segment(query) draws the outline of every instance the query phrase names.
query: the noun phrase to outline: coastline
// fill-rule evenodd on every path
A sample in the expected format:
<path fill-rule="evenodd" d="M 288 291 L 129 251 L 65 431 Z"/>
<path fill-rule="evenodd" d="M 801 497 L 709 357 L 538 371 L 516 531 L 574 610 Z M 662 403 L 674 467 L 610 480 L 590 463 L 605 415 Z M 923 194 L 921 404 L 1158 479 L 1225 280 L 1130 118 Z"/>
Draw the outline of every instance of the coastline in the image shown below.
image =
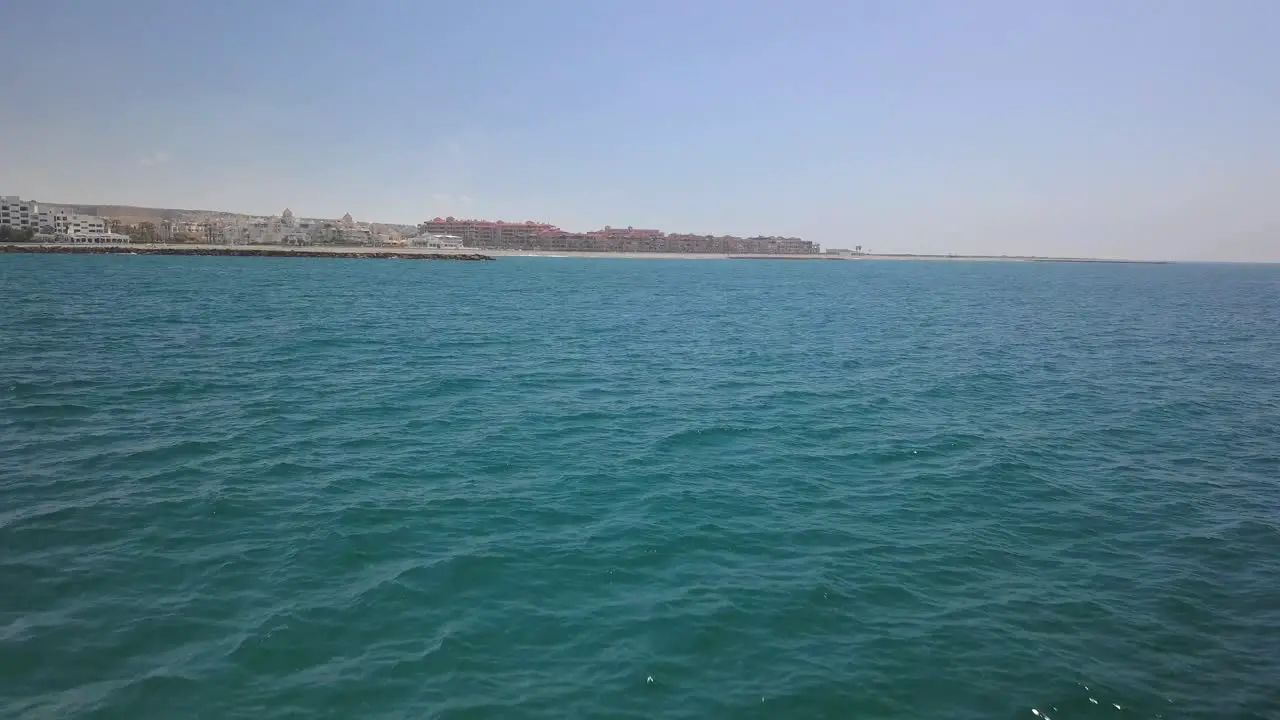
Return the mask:
<path fill-rule="evenodd" d="M 843 259 L 862 260 L 884 260 L 969 261 L 1014 262 L 1066 263 L 1127 264 L 1172 264 L 1174 261 L 1162 260 L 1144 260 L 1074 257 L 1030 256 L 958 255 L 882 254 L 884 255 L 873 255 L 851 256 Z"/>
<path fill-rule="evenodd" d="M 75 254 L 113 254 L 266 257 L 446 260 L 481 261 L 509 257 L 576 258 L 659 260 L 786 260 L 809 261 L 941 261 L 1130 264 L 1171 264 L 1167 261 L 1031 256 L 878 254 L 848 255 L 753 255 L 731 254 L 517 250 L 463 248 L 458 250 L 407 247 L 242 245 L 104 244 L 99 245 L 34 243 L 2 243 L 0 253 Z"/>
<path fill-rule="evenodd" d="M 858 261 L 950 261 L 1096 263 L 1105 264 L 1171 264 L 1171 261 L 1153 261 L 1097 258 L 1078 258 L 1034 256 L 948 255 L 884 254 L 842 255 L 811 254 L 807 255 L 750 255 L 734 254 L 619 252 L 509 250 L 486 249 L 482 252 L 499 257 L 595 258 L 638 259 L 755 260 Z"/>
<path fill-rule="evenodd" d="M 443 251 L 421 248 L 339 247 L 234 246 L 216 245 L 142 245 L 12 244 L 0 244 L 0 253 L 134 255 L 211 256 L 289 258 L 388 259 L 475 261 L 492 261 L 492 256 L 469 251 Z"/>

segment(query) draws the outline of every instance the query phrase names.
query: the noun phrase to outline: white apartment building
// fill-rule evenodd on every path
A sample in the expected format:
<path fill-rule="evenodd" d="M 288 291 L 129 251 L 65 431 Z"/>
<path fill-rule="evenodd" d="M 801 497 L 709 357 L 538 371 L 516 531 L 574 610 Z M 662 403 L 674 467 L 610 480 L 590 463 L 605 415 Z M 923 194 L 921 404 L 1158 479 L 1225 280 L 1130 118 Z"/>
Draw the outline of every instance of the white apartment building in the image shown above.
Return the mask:
<path fill-rule="evenodd" d="M 0 225 L 8 226 L 15 229 L 26 230 L 24 229 L 38 230 L 40 217 L 39 205 L 34 201 L 23 201 L 19 196 L 1 196 L 0 201 Z"/>
<path fill-rule="evenodd" d="M 53 228 L 56 234 L 75 236 L 76 235 L 104 235 L 108 233 L 108 226 L 105 219 L 93 216 L 71 213 L 61 209 L 45 214 L 41 213 L 41 225 Z"/>
<path fill-rule="evenodd" d="M 0 225 L 6 225 L 16 229 L 29 229 L 35 231 L 47 228 L 58 234 L 69 235 L 82 234 L 105 235 L 109 232 L 106 219 L 94 216 L 78 214 L 64 208 L 48 207 L 42 208 L 36 201 L 23 201 L 19 196 L 2 196 L 0 200 Z"/>
<path fill-rule="evenodd" d="M 76 214 L 65 208 L 47 207 L 41 211 L 39 218 L 39 227 L 52 229 L 55 233 L 65 234 L 71 223 L 71 219 Z"/>

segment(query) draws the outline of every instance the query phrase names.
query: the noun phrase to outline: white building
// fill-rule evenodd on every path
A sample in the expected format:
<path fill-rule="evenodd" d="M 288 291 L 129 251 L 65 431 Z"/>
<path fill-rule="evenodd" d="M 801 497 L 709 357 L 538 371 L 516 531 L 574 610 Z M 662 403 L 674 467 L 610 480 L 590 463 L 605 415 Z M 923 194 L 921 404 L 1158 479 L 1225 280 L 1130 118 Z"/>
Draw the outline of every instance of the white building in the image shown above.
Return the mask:
<path fill-rule="evenodd" d="M 78 214 L 64 208 L 50 207 L 41 208 L 36 201 L 23 201 L 17 196 L 0 196 L 0 225 L 6 225 L 16 229 L 39 231 L 46 228 L 59 235 L 70 235 L 85 234 L 104 235 L 109 233 L 106 219 L 94 216 Z"/>
<path fill-rule="evenodd" d="M 66 233 L 71 224 L 72 219 L 76 214 L 67 209 L 52 207 L 46 207 L 42 209 L 39 218 L 39 227 L 49 229 L 56 233 Z"/>
<path fill-rule="evenodd" d="M 23 201 L 17 196 L 2 196 L 0 200 L 0 225 L 22 230 L 38 230 L 40 217 L 39 206 L 35 201 Z"/>
<path fill-rule="evenodd" d="M 231 225 L 214 218 L 190 219 L 174 222 L 165 222 L 160 229 L 161 235 L 168 242 L 175 235 L 187 235 L 202 243 L 215 243 L 228 242 L 234 244 L 234 230 Z"/>
<path fill-rule="evenodd" d="M 132 243 L 132 238 L 127 235 L 105 231 L 100 232 L 83 232 L 67 234 L 58 241 L 60 242 L 74 244 L 111 244 L 116 245 Z"/>
<path fill-rule="evenodd" d="M 38 228 L 49 228 L 56 234 L 62 235 L 83 234 L 104 234 L 108 232 L 108 227 L 106 219 L 95 216 L 78 214 L 64 208 L 48 207 L 39 212 Z"/>
<path fill-rule="evenodd" d="M 416 247 L 434 249 L 461 249 L 464 247 L 462 238 L 452 235 L 432 234 L 428 233 L 417 236 L 408 239 L 409 246 Z"/>
<path fill-rule="evenodd" d="M 373 229 L 372 241 L 374 245 L 381 246 L 402 246 L 406 245 L 403 235 L 398 230 L 382 227 Z"/>
<path fill-rule="evenodd" d="M 346 213 L 336 224 L 334 231 L 334 243 L 341 246 L 366 246 L 375 244 L 372 229 L 355 222 L 350 214 Z"/>
<path fill-rule="evenodd" d="M 72 213 L 56 220 L 52 226 L 57 234 L 63 234 L 71 236 L 82 235 L 109 235 L 108 225 L 105 219 L 94 216 L 81 215 Z"/>
<path fill-rule="evenodd" d="M 245 244 L 254 245 L 305 245 L 311 243 L 311 238 L 305 227 L 299 225 L 290 210 L 286 208 L 280 217 L 233 217 L 223 227 L 222 236 L 227 243 L 237 245 Z"/>

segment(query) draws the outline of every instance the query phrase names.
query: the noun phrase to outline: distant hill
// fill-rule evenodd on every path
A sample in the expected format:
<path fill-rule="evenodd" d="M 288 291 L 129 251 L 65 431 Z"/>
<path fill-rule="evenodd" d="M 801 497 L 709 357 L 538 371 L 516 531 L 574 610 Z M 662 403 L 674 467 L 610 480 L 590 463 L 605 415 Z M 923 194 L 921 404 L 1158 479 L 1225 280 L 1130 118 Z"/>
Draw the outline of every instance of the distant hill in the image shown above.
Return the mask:
<path fill-rule="evenodd" d="M 108 205 L 88 205 L 69 203 L 41 203 L 46 205 L 68 208 L 78 213 L 119 220 L 126 223 L 133 224 L 143 222 L 159 223 L 166 220 L 174 220 L 193 211 L 177 209 Z"/>
<path fill-rule="evenodd" d="M 149 221 L 158 225 L 164 221 L 179 221 L 192 215 L 213 216 L 230 216 L 243 214 L 224 211 L 214 211 L 148 207 L 47 202 L 41 201 L 41 205 L 71 209 L 77 213 L 117 220 L 125 224 L 136 224 Z M 390 227 L 412 230 L 417 226 L 391 223 L 373 223 Z M 332 221 L 328 218 L 299 217 L 298 219 L 308 221 Z"/>

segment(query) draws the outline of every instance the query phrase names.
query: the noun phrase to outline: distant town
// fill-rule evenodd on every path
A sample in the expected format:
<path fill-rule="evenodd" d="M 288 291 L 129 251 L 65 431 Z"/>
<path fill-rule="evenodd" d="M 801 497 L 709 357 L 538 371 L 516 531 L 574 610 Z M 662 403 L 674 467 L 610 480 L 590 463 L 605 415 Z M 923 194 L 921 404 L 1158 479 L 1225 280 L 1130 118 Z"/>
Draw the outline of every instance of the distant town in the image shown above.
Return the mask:
<path fill-rule="evenodd" d="M 0 196 L 0 240 L 68 244 L 154 244 L 420 248 L 447 250 L 480 249 L 592 252 L 769 255 L 817 255 L 820 251 L 818 244 L 795 237 L 711 235 L 666 232 L 656 229 L 605 227 L 590 233 L 569 232 L 551 224 L 531 221 L 515 222 L 437 217 L 414 226 L 359 222 L 348 214 L 339 219 L 298 218 L 287 208 L 277 216 L 259 216 L 231 213 L 100 206 L 76 206 L 48 205 L 14 196 Z"/>

